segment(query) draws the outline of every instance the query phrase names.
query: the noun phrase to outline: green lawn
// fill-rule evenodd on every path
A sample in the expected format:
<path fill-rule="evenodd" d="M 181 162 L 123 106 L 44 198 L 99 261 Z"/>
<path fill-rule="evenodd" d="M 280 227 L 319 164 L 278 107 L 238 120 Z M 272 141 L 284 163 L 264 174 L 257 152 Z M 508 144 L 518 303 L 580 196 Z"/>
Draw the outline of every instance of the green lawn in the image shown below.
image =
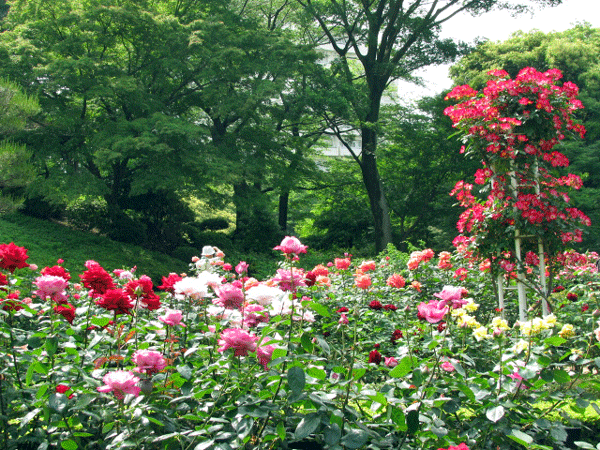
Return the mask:
<path fill-rule="evenodd" d="M 150 251 L 141 247 L 113 241 L 105 237 L 71 229 L 63 225 L 42 220 L 18 214 L 13 214 L 0 217 L 0 243 L 8 243 L 12 242 L 28 249 L 28 263 L 36 264 L 41 268 L 47 265 L 54 265 L 59 257 L 64 260 L 64 267 L 74 273 L 82 273 L 85 269 L 84 265 L 87 260 L 95 260 L 107 270 L 130 268 L 137 265 L 137 274 L 146 274 L 151 277 L 155 283 L 160 283 L 162 276 L 166 276 L 170 272 L 186 272 L 188 268 L 188 263 L 158 252 Z"/>

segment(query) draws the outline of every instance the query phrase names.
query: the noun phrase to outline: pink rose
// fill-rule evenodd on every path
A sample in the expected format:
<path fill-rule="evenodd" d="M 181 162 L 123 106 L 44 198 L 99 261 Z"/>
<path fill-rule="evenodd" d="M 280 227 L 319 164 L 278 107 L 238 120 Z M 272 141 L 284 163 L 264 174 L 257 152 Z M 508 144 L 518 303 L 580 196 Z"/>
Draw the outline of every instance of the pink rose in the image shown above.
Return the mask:
<path fill-rule="evenodd" d="M 448 311 L 448 307 L 441 301 L 432 300 L 428 303 L 422 302 L 417 307 L 419 316 L 426 320 L 430 323 L 437 323 L 442 320 Z"/>
<path fill-rule="evenodd" d="M 286 254 L 293 254 L 297 255 L 301 253 L 306 253 L 307 246 L 301 244 L 301 243 L 296 237 L 286 236 L 282 241 L 280 245 L 274 247 L 274 250 L 280 250 Z"/>
<path fill-rule="evenodd" d="M 385 357 L 384 359 L 384 363 L 386 367 L 391 368 L 395 367 L 398 365 L 398 361 L 393 357 Z"/>
<path fill-rule="evenodd" d="M 241 306 L 244 301 L 244 294 L 240 288 L 232 284 L 226 284 L 219 287 L 216 291 L 218 297 L 212 300 L 215 305 L 221 306 L 227 309 L 237 309 Z"/>
<path fill-rule="evenodd" d="M 104 386 L 96 388 L 98 392 L 108 393 L 112 391 L 118 399 L 123 399 L 125 394 L 131 394 L 135 396 L 138 396 L 141 389 L 136 384 L 141 380 L 130 371 L 117 370 L 117 371 L 107 373 L 103 378 Z"/>
<path fill-rule="evenodd" d="M 467 301 L 462 299 L 462 295 L 467 291 L 461 287 L 449 286 L 445 286 L 441 292 L 433 294 L 435 297 L 440 298 L 445 305 L 452 306 L 455 310 L 465 305 Z"/>
<path fill-rule="evenodd" d="M 261 345 L 256 347 L 256 354 L 260 364 L 264 366 L 264 370 L 268 370 L 268 365 L 272 358 L 272 356 L 275 346 L 271 345 L 265 345 L 265 339 Z"/>
<path fill-rule="evenodd" d="M 441 368 L 447 372 L 452 372 L 456 369 L 455 368 L 451 362 L 447 361 L 445 361 L 445 362 L 441 364 Z"/>
<path fill-rule="evenodd" d="M 223 331 L 220 336 L 218 343 L 221 347 L 217 348 L 219 352 L 224 352 L 231 347 L 235 350 L 234 355 L 237 356 L 247 356 L 249 352 L 254 352 L 257 347 L 256 342 L 259 338 L 257 336 L 241 329 L 230 328 Z"/>
<path fill-rule="evenodd" d="M 182 311 L 178 310 L 167 309 L 164 315 L 158 317 L 158 320 L 168 325 L 173 326 L 180 326 L 185 327 L 186 325 L 181 322 L 182 318 Z"/>
<path fill-rule="evenodd" d="M 137 367 L 134 371 L 149 374 L 156 373 L 162 370 L 166 367 L 166 360 L 160 352 L 149 350 L 139 350 L 134 353 L 132 358 Z"/>
<path fill-rule="evenodd" d="M 249 264 L 244 261 L 241 261 L 236 265 L 235 269 L 236 273 L 240 274 L 248 272 Z"/>

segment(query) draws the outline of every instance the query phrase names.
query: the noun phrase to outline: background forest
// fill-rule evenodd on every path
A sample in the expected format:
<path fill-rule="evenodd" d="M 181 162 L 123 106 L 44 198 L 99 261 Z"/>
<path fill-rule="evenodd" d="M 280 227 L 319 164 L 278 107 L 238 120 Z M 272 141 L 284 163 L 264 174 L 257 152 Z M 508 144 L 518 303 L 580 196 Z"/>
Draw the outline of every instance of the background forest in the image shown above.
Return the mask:
<path fill-rule="evenodd" d="M 457 14 L 477 13 L 499 7 L 499 1 L 481 0 L 439 2 L 438 9 L 418 0 L 407 9 L 395 1 L 346 2 L 343 9 L 337 2 L 287 1 L 238 1 L 19 0 L 0 3 L 0 206 L 3 213 L 16 211 L 162 252 L 187 261 L 206 243 L 241 252 L 257 252 L 274 247 L 284 235 L 295 234 L 312 248 L 373 252 L 390 243 L 403 250 L 420 243 L 437 251 L 450 249 L 459 212 L 449 194 L 456 181 L 468 178 L 479 164 L 462 156 L 449 119 L 443 115 L 445 93 L 408 104 L 400 91 L 389 94 L 395 80 L 413 80 L 415 69 L 456 61 L 450 73 L 455 83 L 483 87 L 488 69 L 505 69 L 513 78 L 522 67 L 531 66 L 541 71 L 556 67 L 579 86 L 585 108 L 579 118 L 588 131 L 584 141 L 566 140 L 562 151 L 570 158 L 572 172 L 583 175 L 584 186 L 571 201 L 593 220 L 579 250 L 598 250 L 600 243 L 600 123 L 600 32 L 583 23 L 563 33 L 518 33 L 504 43 L 484 42 L 474 46 L 438 38 L 442 24 Z M 320 153 L 334 135 L 348 148 L 348 157 L 325 157 Z M 540 0 L 525 2 L 530 6 L 561 3 Z M 355 135 L 361 136 L 358 152 L 350 143 Z M 400 98 L 396 105 L 383 101 L 388 95 Z M 325 63 L 324 50 L 333 55 Z"/>

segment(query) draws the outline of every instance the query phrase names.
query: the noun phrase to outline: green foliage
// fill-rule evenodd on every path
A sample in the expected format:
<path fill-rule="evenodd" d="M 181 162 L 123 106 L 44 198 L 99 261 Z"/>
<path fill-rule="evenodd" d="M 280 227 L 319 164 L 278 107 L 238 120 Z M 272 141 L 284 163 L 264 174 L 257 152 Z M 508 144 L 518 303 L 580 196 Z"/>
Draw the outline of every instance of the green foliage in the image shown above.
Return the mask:
<path fill-rule="evenodd" d="M 469 297 L 463 298 L 459 288 L 447 301 L 457 305 L 440 322 L 420 320 L 416 312 L 446 285 L 457 283 L 450 268 L 440 269 L 436 260 L 421 252 L 419 266 L 407 270 L 406 255 L 389 246 L 385 255 L 377 255 L 364 272 L 373 282 L 366 290 L 355 286 L 355 273 L 364 262 L 354 258 L 346 269 L 329 268 L 327 281 L 284 291 L 276 288 L 261 298 L 269 319 L 242 330 L 238 311 L 214 305 L 221 298 L 201 280 L 226 279 L 228 290 L 239 277 L 234 272 L 223 270 L 221 257 L 197 260 L 183 294 L 161 293 L 162 305 L 177 309 L 185 327 L 177 325 L 174 316 L 169 320 L 163 310 L 134 309 L 123 315 L 101 307 L 87 289 L 76 286 L 78 271 L 64 262 L 72 277 L 65 295 L 78 306 L 72 323 L 53 311 L 53 298 L 9 299 L 0 295 L 0 355 L 1 443 L 6 450 L 61 444 L 62 449 L 146 448 L 151 449 L 250 449 L 301 448 L 391 450 L 445 449 L 464 443 L 470 449 L 515 450 L 522 447 L 543 450 L 569 447 L 567 427 L 587 418 L 588 407 L 598 412 L 597 392 L 583 388 L 593 378 L 583 373 L 600 367 L 596 319 L 589 311 L 569 334 L 561 326 L 573 318 L 560 307 L 552 317 L 534 317 L 514 328 L 481 312 L 476 305 L 491 299 L 488 275 L 472 267 L 460 287 L 467 287 Z M 10 272 L 3 268 L 3 274 L 12 280 L 5 290 L 30 295 L 38 272 L 25 268 Z M 129 371 L 134 383 L 124 392 L 125 384 L 110 385 L 109 379 L 118 370 Z M 142 365 L 137 356 L 144 350 L 153 350 L 163 363 L 153 371 L 150 357 Z M 598 282 L 598 272 L 565 267 L 564 279 L 573 279 L 577 269 Z M 278 261 L 280 268 L 301 273 L 290 254 Z M 391 274 L 405 277 L 406 287 L 386 284 Z M 582 437 L 584 448 L 594 448 L 598 436 Z M 450 260 L 455 267 L 466 267 L 469 263 L 456 254 Z M 244 300 L 252 300 L 256 286 L 241 290 Z M 123 288 L 129 281 L 113 275 L 112 282 Z M 471 314 L 477 325 L 463 324 Z M 282 279 L 270 276 L 270 284 Z M 37 258 L 30 248 L 30 259 Z"/>

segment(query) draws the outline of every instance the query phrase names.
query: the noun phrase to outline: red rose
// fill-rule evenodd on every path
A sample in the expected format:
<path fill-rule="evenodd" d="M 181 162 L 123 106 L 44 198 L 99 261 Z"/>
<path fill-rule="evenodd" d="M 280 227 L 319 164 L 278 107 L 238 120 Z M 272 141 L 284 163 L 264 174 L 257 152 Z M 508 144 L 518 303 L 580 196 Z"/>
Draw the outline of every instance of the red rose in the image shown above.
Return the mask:
<path fill-rule="evenodd" d="M 8 244 L 0 244 L 0 267 L 9 270 L 12 274 L 17 269 L 29 267 L 29 264 L 24 261 L 28 258 L 27 251 L 24 247 L 20 247 L 12 242 Z"/>
<path fill-rule="evenodd" d="M 383 306 L 379 301 L 375 300 L 374 300 L 369 303 L 369 308 L 373 309 L 374 310 L 380 310 L 384 307 Z"/>
<path fill-rule="evenodd" d="M 72 324 L 75 317 L 76 308 L 71 304 L 69 303 L 65 303 L 67 304 L 60 304 L 55 307 L 54 306 L 54 311 L 58 314 L 62 315 L 70 324 Z"/>
<path fill-rule="evenodd" d="M 71 275 L 61 266 L 55 265 L 57 266 L 50 267 L 46 267 L 39 272 L 43 275 L 48 275 L 57 276 L 61 277 L 67 281 L 71 280 Z"/>
<path fill-rule="evenodd" d="M 56 392 L 59 393 L 63 394 L 71 389 L 68 385 L 60 384 L 56 386 Z M 72 399 L 74 395 L 75 394 L 71 394 L 67 397 L 70 399 Z"/>
<path fill-rule="evenodd" d="M 123 289 L 109 289 L 102 295 L 100 299 L 96 301 L 96 305 L 105 308 L 105 309 L 115 311 L 116 314 L 129 314 L 131 310 L 134 306 L 130 298 Z"/>
<path fill-rule="evenodd" d="M 373 363 L 378 365 L 380 364 L 382 360 L 382 356 L 380 352 L 377 350 L 373 350 L 369 353 L 369 357 L 368 361 L 369 363 Z"/>
<path fill-rule="evenodd" d="M 92 296 L 96 297 L 100 296 L 109 290 L 114 288 L 114 282 L 110 274 L 103 268 L 98 263 L 88 265 L 88 270 L 79 275 L 85 287 L 92 290 Z"/>
<path fill-rule="evenodd" d="M 174 291 L 174 284 L 177 282 L 182 280 L 182 277 L 175 273 L 169 273 L 168 277 L 162 277 L 162 285 L 158 287 L 158 289 L 173 293 Z"/>

